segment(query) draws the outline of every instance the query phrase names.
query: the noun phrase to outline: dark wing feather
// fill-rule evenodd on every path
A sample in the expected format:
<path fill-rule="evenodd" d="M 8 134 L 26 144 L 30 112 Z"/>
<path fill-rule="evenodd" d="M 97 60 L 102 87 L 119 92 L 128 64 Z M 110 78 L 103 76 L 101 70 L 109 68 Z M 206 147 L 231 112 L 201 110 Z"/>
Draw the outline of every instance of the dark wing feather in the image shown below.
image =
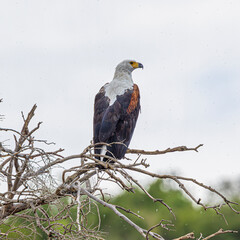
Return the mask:
<path fill-rule="evenodd" d="M 128 90 L 122 95 L 117 97 L 116 101 L 109 107 L 109 99 L 105 96 L 105 92 L 102 88 L 98 94 L 97 94 L 95 99 L 94 120 L 94 143 L 102 142 L 109 143 L 117 142 L 121 142 L 123 144 L 113 144 L 107 147 L 108 152 L 105 154 L 119 159 L 123 158 L 130 143 L 136 124 L 140 108 L 140 96 L 138 88 L 135 83 L 133 90 Z M 95 154 L 101 154 L 101 145 L 95 148 Z"/>
<path fill-rule="evenodd" d="M 108 151 L 107 155 L 111 156 L 111 152 L 114 157 L 118 159 L 122 159 L 123 158 L 130 143 L 136 124 L 140 109 L 140 96 L 139 91 L 137 85 L 134 85 L 134 89 L 132 90 L 128 90 L 122 95 L 117 97 L 116 105 L 117 101 L 121 106 L 120 112 L 120 116 L 118 121 L 114 132 L 108 140 L 108 143 L 116 142 L 120 142 L 123 144 L 112 144 L 112 145 L 108 147 Z"/>
<path fill-rule="evenodd" d="M 94 112 L 93 135 L 94 135 L 93 137 L 94 143 L 96 143 L 100 142 L 99 137 L 99 133 L 102 123 L 103 116 L 105 112 L 109 105 L 109 100 L 105 95 L 105 91 L 103 86 L 98 93 L 95 98 L 94 107 Z M 100 154 L 100 148 L 98 147 L 96 148 L 95 149 L 95 153 Z"/>
<path fill-rule="evenodd" d="M 99 133 L 99 139 L 101 142 L 105 142 L 109 143 L 109 138 L 115 133 L 116 127 L 121 116 L 121 109 L 122 107 L 120 103 L 116 100 L 113 104 L 106 109 L 103 116 L 101 125 Z"/>

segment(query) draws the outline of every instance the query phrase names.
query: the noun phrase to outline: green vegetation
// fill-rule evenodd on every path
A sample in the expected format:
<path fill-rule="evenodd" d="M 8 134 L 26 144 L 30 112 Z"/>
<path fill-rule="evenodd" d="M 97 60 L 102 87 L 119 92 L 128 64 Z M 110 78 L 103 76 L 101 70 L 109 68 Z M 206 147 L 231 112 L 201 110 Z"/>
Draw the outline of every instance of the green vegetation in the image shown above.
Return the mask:
<path fill-rule="evenodd" d="M 240 216 L 232 211 L 226 206 L 222 207 L 222 210 L 229 225 L 225 223 L 224 219 L 221 215 L 217 215 L 215 211 L 211 209 L 205 211 L 201 208 L 194 205 L 189 198 L 185 196 L 181 190 L 172 189 L 171 187 L 167 187 L 160 181 L 156 181 L 149 186 L 149 193 L 156 198 L 160 198 L 172 208 L 176 216 L 176 220 L 166 207 L 157 202 L 155 203 L 144 194 L 138 190 L 136 190 L 134 195 L 133 193 L 124 192 L 111 200 L 110 203 L 122 206 L 144 217 L 144 220 L 136 217 L 129 213 L 124 213 L 131 219 L 140 226 L 147 229 L 163 220 L 171 220 L 174 226 L 169 226 L 171 231 L 158 227 L 155 231 L 160 234 L 166 239 L 172 239 L 186 234 L 193 231 L 196 237 L 199 237 L 201 232 L 205 236 L 209 235 L 217 231 L 221 228 L 235 230 L 240 230 Z M 139 233 L 116 215 L 109 209 L 102 206 L 98 206 L 101 214 L 101 231 L 106 233 L 103 237 L 109 240 L 136 239 L 142 239 Z M 23 237 L 31 234 L 31 228 L 37 228 L 38 234 L 36 234 L 30 239 L 47 239 L 46 234 L 36 227 L 35 223 L 14 217 L 10 217 L 6 222 L 7 225 L 1 225 L 0 230 L 3 234 L 5 232 L 10 228 L 15 228 L 22 233 L 22 238 L 19 233 L 13 233 L 9 234 L 8 239 L 26 239 Z M 92 228 L 98 224 L 98 218 L 96 208 L 92 204 L 91 214 L 88 214 L 87 225 Z M 235 240 L 240 239 L 240 233 L 236 234 L 232 234 L 220 235 L 214 238 L 217 240 Z M 52 206 L 46 206 L 46 212 L 50 215 L 56 215 L 61 211 L 61 207 Z M 76 206 L 70 209 L 72 219 L 76 220 Z M 63 219 L 58 221 L 65 226 L 71 222 L 69 219 Z M 62 204 L 69 202 L 69 198 L 62 199 Z M 34 214 L 26 211 L 26 214 L 30 214 L 34 217 Z M 234 200 L 239 202 L 240 198 L 239 197 Z M 60 224 L 56 227 L 63 229 Z M 40 212 L 38 216 L 42 216 Z M 24 228 L 19 229 L 20 226 Z"/>
<path fill-rule="evenodd" d="M 205 236 L 209 235 L 217 231 L 221 228 L 235 230 L 240 230 L 240 216 L 232 211 L 226 206 L 222 207 L 223 212 L 228 222 L 228 226 L 225 222 L 222 216 L 216 214 L 214 210 L 210 209 L 206 211 L 199 207 L 194 206 L 190 199 L 183 194 L 182 191 L 164 187 L 161 181 L 155 181 L 149 188 L 149 193 L 156 198 L 160 198 L 172 208 L 176 216 L 176 221 L 167 208 L 159 203 L 155 203 L 144 194 L 138 191 L 134 194 L 125 192 L 115 198 L 110 202 L 114 204 L 120 205 L 137 213 L 144 217 L 144 220 L 139 219 L 129 214 L 127 215 L 143 228 L 148 229 L 152 226 L 155 225 L 161 221 L 161 219 L 167 220 L 171 220 L 175 227 L 169 227 L 173 231 L 169 231 L 162 228 L 156 229 L 156 232 L 160 234 L 167 239 L 172 239 L 186 234 L 190 232 L 194 232 L 196 236 L 200 236 L 200 232 Z M 109 237 L 106 236 L 106 239 L 122 240 L 123 239 L 141 239 L 140 235 L 130 226 L 120 219 L 109 210 L 103 207 L 99 207 L 102 214 L 102 228 L 101 230 L 109 233 Z M 233 234 L 221 235 L 214 238 L 220 240 L 235 240 L 240 239 L 240 232 L 237 234 Z"/>

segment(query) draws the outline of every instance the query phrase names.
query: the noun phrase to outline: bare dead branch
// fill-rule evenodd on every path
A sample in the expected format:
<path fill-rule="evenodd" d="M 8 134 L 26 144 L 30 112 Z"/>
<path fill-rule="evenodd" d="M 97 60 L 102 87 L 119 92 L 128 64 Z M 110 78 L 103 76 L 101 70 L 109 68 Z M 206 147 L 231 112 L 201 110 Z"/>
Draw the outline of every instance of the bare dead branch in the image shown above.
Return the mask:
<path fill-rule="evenodd" d="M 137 225 L 132 221 L 120 212 L 118 211 L 116 206 L 112 204 L 105 202 L 98 198 L 93 195 L 86 190 L 82 188 L 81 187 L 81 192 L 85 194 L 92 199 L 97 202 L 106 207 L 110 209 L 118 216 L 128 223 L 130 225 L 136 229 L 145 239 L 146 235 L 146 232 L 148 232 L 147 230 L 143 229 Z M 160 240 L 165 240 L 161 236 L 155 233 L 151 232 L 148 233 L 148 234 L 153 237 Z"/>
<path fill-rule="evenodd" d="M 192 232 L 190 233 L 189 233 L 185 235 L 178 238 L 172 239 L 175 240 L 180 240 L 191 239 L 195 239 L 194 233 Z"/>
<path fill-rule="evenodd" d="M 157 155 L 164 154 L 172 152 L 181 151 L 194 151 L 198 152 L 198 150 L 202 145 L 203 147 L 203 144 L 199 144 L 197 147 L 193 148 L 189 148 L 185 146 L 181 146 L 172 148 L 168 148 L 165 150 L 159 151 L 161 150 L 149 151 L 142 150 L 136 149 L 129 149 L 128 148 L 127 153 L 135 154 L 152 155 Z"/>
<path fill-rule="evenodd" d="M 146 235 L 146 239 L 149 240 L 149 233 L 154 229 L 160 226 L 161 227 L 169 231 L 172 230 L 168 227 L 175 226 L 170 222 L 172 221 L 161 219 L 163 220 L 159 221 L 161 222 L 153 226 L 147 231 Z"/>
<path fill-rule="evenodd" d="M 238 231 L 228 230 L 219 229 L 217 232 L 212 234 L 205 238 L 203 238 L 203 240 L 207 240 L 214 237 L 218 235 L 229 233 L 238 233 Z"/>
<path fill-rule="evenodd" d="M 168 175 L 162 175 L 146 170 L 149 166 L 146 159 L 141 159 L 139 155 L 156 155 L 182 151 L 198 151 L 202 144 L 192 148 L 184 146 L 169 148 L 165 150 L 147 151 L 139 149 L 128 149 L 127 153 L 136 154 L 136 160 L 128 158 L 127 164 L 114 158 L 114 156 L 107 156 L 98 154 L 94 154 L 94 148 L 114 144 L 124 144 L 122 143 L 105 143 L 91 144 L 84 149 L 81 153 L 68 156 L 62 156 L 63 149 L 59 149 L 46 152 L 40 144 L 54 145 L 44 140 L 35 139 L 34 134 L 40 129 L 41 121 L 34 127 L 30 129 L 30 123 L 35 113 L 37 107 L 35 104 L 26 117 L 22 112 L 23 124 L 21 131 L 9 128 L 0 128 L 0 130 L 5 132 L 13 137 L 15 143 L 15 147 L 7 148 L 0 141 L 0 176 L 6 184 L 6 188 L 5 192 L 0 192 L 0 224 L 6 224 L 6 219 L 15 215 L 19 218 L 30 221 L 29 229 L 33 229 L 37 232 L 36 226 L 44 232 L 49 238 L 60 239 L 81 239 L 103 239 L 99 231 L 101 222 L 101 214 L 98 208 L 99 204 L 111 209 L 115 214 L 129 224 L 146 239 L 151 238 L 165 240 L 162 236 L 152 231 L 156 228 L 159 227 L 171 230 L 172 223 L 163 219 L 158 223 L 147 230 L 140 227 L 133 221 L 128 218 L 125 214 L 130 214 L 143 220 L 144 218 L 130 209 L 126 207 L 111 204 L 106 193 L 98 186 L 102 181 L 114 183 L 122 189 L 134 193 L 134 187 L 139 189 L 154 202 L 158 202 L 166 207 L 171 214 L 176 218 L 172 208 L 158 196 L 152 196 L 145 187 L 140 184 L 137 178 L 132 177 L 132 173 L 135 172 L 158 179 L 169 179 L 177 184 L 180 189 L 194 202 L 203 207 L 204 210 L 213 209 L 218 214 L 225 218 L 221 210 L 222 206 L 227 205 L 235 214 L 240 212 L 234 208 L 238 203 L 230 201 L 221 193 L 213 188 L 202 183 L 197 180 L 180 176 Z M 195 197 L 193 193 L 183 184 L 189 182 L 196 186 L 206 189 L 219 197 L 222 202 L 214 205 L 208 205 L 202 202 L 200 198 Z M 73 159 L 81 159 L 81 164 L 72 167 L 68 169 L 61 169 L 62 175 L 62 183 L 57 182 L 51 173 L 52 169 L 61 167 L 61 164 Z M 87 222 L 89 214 L 92 214 L 94 208 L 98 218 L 98 225 L 89 227 Z M 219 231 L 203 239 L 209 239 L 219 234 L 230 233 L 234 233 L 237 231 L 219 229 Z M 194 239 L 193 233 L 190 233 L 175 240 Z M 3 235 L 6 236 L 12 231 L 19 231 L 20 236 L 24 237 L 19 229 L 11 228 Z M 75 220 L 71 215 L 72 207 L 76 207 L 77 218 Z M 92 186 L 88 183 L 93 176 L 97 178 L 96 184 Z M 62 219 L 70 219 L 70 223 L 66 225 L 57 222 Z M 103 157 L 107 158 L 109 162 L 98 161 L 97 157 Z M 57 213 L 50 216 L 51 208 L 57 208 Z M 66 203 L 62 199 L 67 199 Z M 44 209 L 47 205 L 48 210 Z M 60 227 L 63 231 L 58 230 Z"/>
<path fill-rule="evenodd" d="M 238 205 L 238 203 L 234 202 L 233 202 L 229 200 L 219 192 L 211 187 L 199 182 L 196 180 L 195 179 L 178 176 L 168 175 L 161 175 L 147 171 L 143 169 L 132 167 L 134 166 L 123 165 L 123 168 L 138 172 L 139 172 L 152 177 L 154 178 L 163 179 L 170 179 L 176 182 L 183 191 L 197 204 L 200 205 L 206 210 L 209 208 L 211 208 L 215 209 L 220 207 L 220 205 L 211 206 L 207 206 L 202 203 L 200 198 L 197 200 L 184 185 L 180 180 L 183 180 L 192 182 L 212 192 L 213 192 L 221 198 L 235 213 L 239 214 L 239 211 L 238 211 L 231 206 L 234 205 Z"/>

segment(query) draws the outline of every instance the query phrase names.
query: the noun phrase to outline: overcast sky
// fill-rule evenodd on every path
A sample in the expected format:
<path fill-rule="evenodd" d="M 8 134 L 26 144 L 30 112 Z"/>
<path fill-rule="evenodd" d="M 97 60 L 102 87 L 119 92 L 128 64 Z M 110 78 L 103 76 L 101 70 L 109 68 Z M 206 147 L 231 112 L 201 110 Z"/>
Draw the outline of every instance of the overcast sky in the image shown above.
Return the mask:
<path fill-rule="evenodd" d="M 130 147 L 148 150 L 162 149 L 183 145 L 194 147 L 200 143 L 204 144 L 199 153 L 189 152 L 150 157 L 151 170 L 162 174 L 176 171 L 185 176 L 192 177 L 209 184 L 218 182 L 223 178 L 232 179 L 240 176 L 240 67 L 240 1 L 208 0 L 171 1 L 153 0 L 146 1 L 136 0 L 127 1 L 93 0 L 82 0 L 70 1 L 56 0 L 22 1 L 0 1 L 0 96 L 4 101 L 0 106 L 0 113 L 5 115 L 5 120 L 1 123 L 1 127 L 18 128 L 22 125 L 21 111 L 28 112 L 35 102 L 38 106 L 35 117 L 35 122 L 44 121 L 39 133 L 41 138 L 56 142 L 58 147 L 66 148 L 65 155 L 80 153 L 89 144 L 92 137 L 93 102 L 95 95 L 103 84 L 112 80 L 115 67 L 123 59 L 134 59 L 144 64 L 144 70 L 136 70 L 133 74 L 133 78 L 140 88 L 141 94 L 141 112 Z M 0 141 L 7 139 L 2 135 Z M 71 167 L 76 163 L 71 162 Z"/>

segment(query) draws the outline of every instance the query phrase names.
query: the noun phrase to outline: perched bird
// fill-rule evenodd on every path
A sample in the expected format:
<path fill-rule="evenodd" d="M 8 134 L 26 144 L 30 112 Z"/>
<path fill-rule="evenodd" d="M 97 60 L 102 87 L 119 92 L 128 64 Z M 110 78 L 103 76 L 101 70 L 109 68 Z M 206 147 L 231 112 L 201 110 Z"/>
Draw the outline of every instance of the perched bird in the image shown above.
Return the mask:
<path fill-rule="evenodd" d="M 95 148 L 94 150 L 95 154 L 99 154 L 112 157 L 119 160 L 123 158 L 130 143 L 136 124 L 140 108 L 140 95 L 138 87 L 132 80 L 132 71 L 138 68 L 143 68 L 143 65 L 133 60 L 126 60 L 117 65 L 113 80 L 103 86 L 95 97 L 94 112 L 94 139 Z M 97 157 L 99 160 L 108 161 L 107 157 Z M 101 142 L 110 144 L 109 146 L 98 144 L 96 144 Z"/>

